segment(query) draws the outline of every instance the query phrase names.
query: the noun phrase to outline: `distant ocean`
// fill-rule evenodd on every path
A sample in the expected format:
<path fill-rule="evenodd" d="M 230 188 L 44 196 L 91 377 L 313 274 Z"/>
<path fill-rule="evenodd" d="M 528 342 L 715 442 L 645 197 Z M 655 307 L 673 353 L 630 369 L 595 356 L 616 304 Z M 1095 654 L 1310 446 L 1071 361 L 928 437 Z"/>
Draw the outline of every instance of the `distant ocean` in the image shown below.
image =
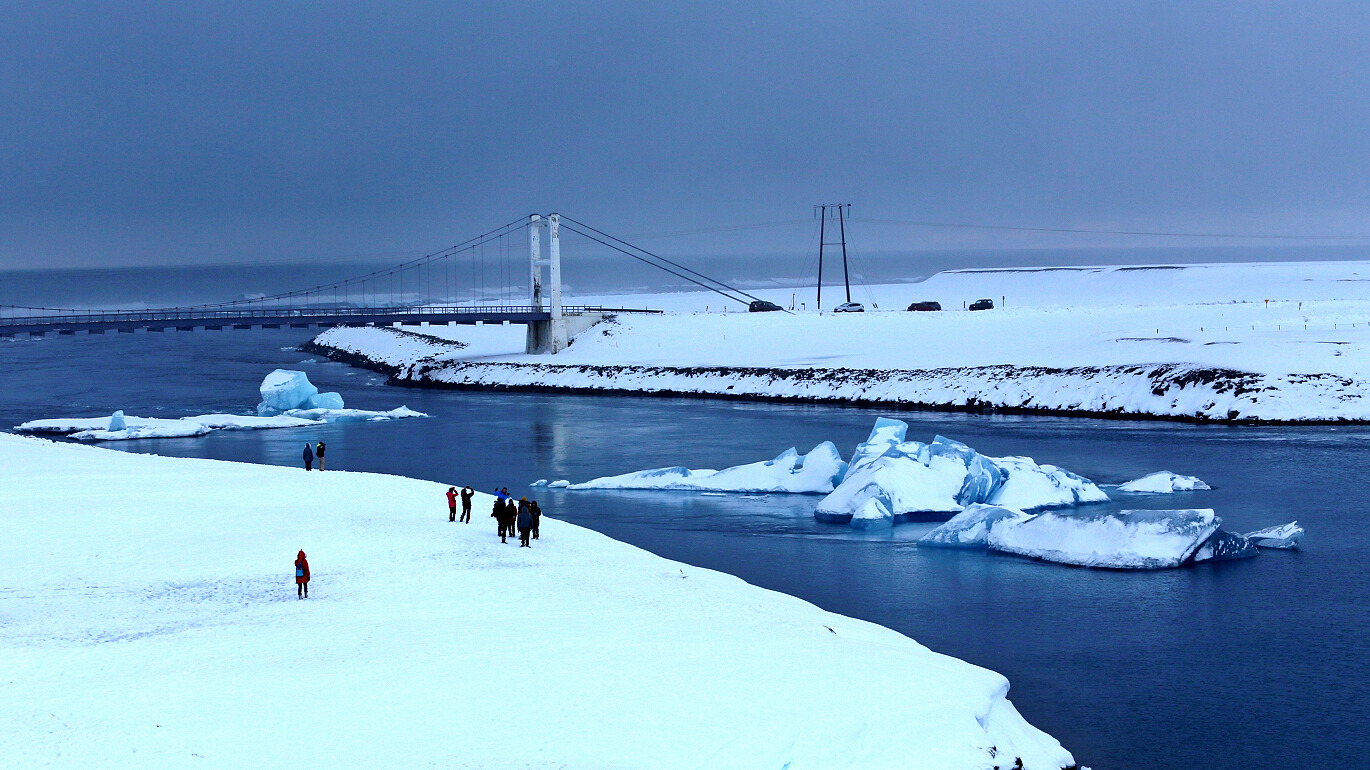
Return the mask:
<path fill-rule="evenodd" d="M 162 307 L 227 301 L 318 286 L 394 266 L 394 262 L 313 262 L 169 267 L 16 271 L 0 272 L 0 304 L 48 307 L 112 308 Z M 965 268 L 1108 264 L 1141 264 L 1370 259 L 1370 247 L 1330 246 L 1230 247 L 1168 247 L 878 252 L 848 251 L 852 283 L 882 284 L 919 281 L 942 270 Z M 742 288 L 792 288 L 814 286 L 817 276 L 817 254 L 793 254 L 680 256 L 662 249 L 661 253 L 693 270 Z M 569 294 L 635 293 L 696 289 L 683 279 L 623 257 L 598 254 L 577 258 L 572 253 L 564 256 L 563 281 Z M 525 297 L 527 281 L 524 263 L 511 259 L 501 264 L 488 259 L 483 266 L 460 261 L 452 280 L 463 288 L 451 290 L 455 299 L 464 298 L 473 280 L 479 282 L 486 297 L 517 302 Z M 830 251 L 825 263 L 824 285 L 841 285 L 841 259 Z"/>

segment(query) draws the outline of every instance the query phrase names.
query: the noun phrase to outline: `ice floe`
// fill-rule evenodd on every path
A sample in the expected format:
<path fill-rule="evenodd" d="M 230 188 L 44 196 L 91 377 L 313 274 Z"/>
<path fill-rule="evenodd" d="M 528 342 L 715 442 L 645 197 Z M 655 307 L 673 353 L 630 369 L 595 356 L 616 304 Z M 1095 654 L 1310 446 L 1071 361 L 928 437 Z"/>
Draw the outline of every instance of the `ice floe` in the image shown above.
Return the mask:
<path fill-rule="evenodd" d="M 1160 494 L 1185 491 L 1206 490 L 1212 489 L 1209 485 L 1196 477 L 1177 474 L 1169 471 L 1160 471 L 1128 482 L 1117 487 L 1118 491 L 1133 493 L 1149 493 Z"/>
<path fill-rule="evenodd" d="M 988 544 L 991 549 L 1066 564 L 1124 569 L 1153 569 L 1179 566 L 1192 558 L 1200 548 L 1219 528 L 1221 521 L 1210 508 L 1185 510 L 1131 510 L 1108 512 L 1047 512 L 1023 521 L 1002 521 L 989 531 Z"/>
<path fill-rule="evenodd" d="M 707 469 L 693 470 L 680 466 L 660 468 L 595 479 L 583 483 L 568 485 L 572 489 L 642 489 L 758 493 L 825 494 L 831 492 L 848 467 L 832 442 L 823 442 L 802 457 L 792 447 L 771 460 L 731 467 L 720 470 Z"/>
<path fill-rule="evenodd" d="M 1254 543 L 1245 536 L 1219 529 L 1196 551 L 1193 558 L 1195 562 L 1232 560 L 1253 557 L 1259 555 Z"/>
<path fill-rule="evenodd" d="M 1305 530 L 1295 521 L 1286 524 L 1270 527 L 1248 533 L 1244 536 L 1253 542 L 1256 546 L 1264 548 L 1287 549 L 1297 548 Z"/>
<path fill-rule="evenodd" d="M 1004 521 L 1021 522 L 1030 519 L 1032 515 L 1016 509 L 978 503 L 971 505 L 922 537 L 918 541 L 919 545 L 959 548 L 988 548 L 988 535 L 993 527 Z"/>

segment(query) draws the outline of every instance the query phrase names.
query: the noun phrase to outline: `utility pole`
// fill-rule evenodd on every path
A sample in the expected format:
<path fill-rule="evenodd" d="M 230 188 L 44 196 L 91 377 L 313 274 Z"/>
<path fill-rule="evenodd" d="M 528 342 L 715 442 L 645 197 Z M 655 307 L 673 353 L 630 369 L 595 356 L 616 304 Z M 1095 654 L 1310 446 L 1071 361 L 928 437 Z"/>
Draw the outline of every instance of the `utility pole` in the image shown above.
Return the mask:
<path fill-rule="evenodd" d="M 841 245 L 846 302 L 851 303 L 845 234 L 845 211 L 849 209 L 851 204 L 815 204 L 814 209 L 820 220 L 819 266 L 818 271 L 817 302 L 817 309 L 821 311 L 822 276 L 824 257 L 824 247 L 828 245 Z M 829 209 L 834 211 L 839 222 L 840 241 L 836 243 L 830 243 L 826 241 L 826 220 L 830 217 Z"/>

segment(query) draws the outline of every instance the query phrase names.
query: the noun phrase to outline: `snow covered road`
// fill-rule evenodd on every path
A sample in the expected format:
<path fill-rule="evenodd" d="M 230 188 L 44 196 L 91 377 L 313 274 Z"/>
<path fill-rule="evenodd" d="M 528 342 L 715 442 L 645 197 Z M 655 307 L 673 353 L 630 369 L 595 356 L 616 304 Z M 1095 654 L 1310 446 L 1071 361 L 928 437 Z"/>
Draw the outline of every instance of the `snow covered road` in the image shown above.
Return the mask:
<path fill-rule="evenodd" d="M 424 766 L 475 768 L 965 768 L 1069 766 L 1073 759 L 1053 739 L 1028 725 L 1006 699 L 1008 682 L 997 674 L 930 651 L 892 630 L 836 615 L 726 575 L 668 561 L 585 529 L 547 519 L 533 549 L 500 544 L 488 519 L 490 496 L 478 494 L 472 525 L 450 524 L 441 484 L 373 474 L 327 472 L 133 454 L 0 434 L 0 671 L 0 754 L 10 766 L 105 767 L 335 767 Z M 291 584 L 293 555 L 301 547 L 310 555 L 311 599 L 298 601 Z"/>

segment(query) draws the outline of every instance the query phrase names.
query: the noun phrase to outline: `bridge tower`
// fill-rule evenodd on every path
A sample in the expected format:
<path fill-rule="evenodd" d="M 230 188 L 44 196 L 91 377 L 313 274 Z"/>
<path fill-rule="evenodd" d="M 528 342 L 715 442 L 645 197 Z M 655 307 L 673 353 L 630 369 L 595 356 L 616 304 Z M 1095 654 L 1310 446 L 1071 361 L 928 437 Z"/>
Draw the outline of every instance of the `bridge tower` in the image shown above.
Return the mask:
<path fill-rule="evenodd" d="M 559 240 L 560 216 L 556 212 L 544 218 L 537 214 L 531 215 L 529 221 L 529 245 L 531 297 L 531 305 L 540 312 L 543 307 L 543 268 L 548 267 L 550 290 L 550 320 L 528 323 L 525 349 L 527 354 L 556 353 L 566 348 L 569 343 L 567 324 L 562 312 L 560 251 Z M 545 260 L 541 254 L 541 232 L 544 227 L 548 230 L 548 256 Z"/>

